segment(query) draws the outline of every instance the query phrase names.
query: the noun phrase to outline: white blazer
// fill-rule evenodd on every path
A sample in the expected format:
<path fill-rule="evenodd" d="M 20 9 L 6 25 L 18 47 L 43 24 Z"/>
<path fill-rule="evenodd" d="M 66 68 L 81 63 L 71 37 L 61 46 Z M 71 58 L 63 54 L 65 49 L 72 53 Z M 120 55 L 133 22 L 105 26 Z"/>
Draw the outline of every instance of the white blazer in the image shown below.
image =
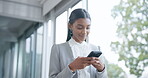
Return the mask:
<path fill-rule="evenodd" d="M 74 61 L 74 59 L 72 51 L 70 46 L 68 42 L 64 42 L 66 43 L 59 44 L 55 44 L 52 46 L 50 60 L 49 76 L 49 78 L 78 78 L 77 70 L 75 73 L 71 73 L 73 72 L 69 69 L 68 65 L 73 61 Z M 91 64 L 89 67 L 90 71 L 89 71 L 91 78 L 108 78 L 107 75 L 106 69 L 105 68 L 102 72 L 98 72 Z M 97 46 L 95 46 L 91 44 L 88 45 L 90 46 L 92 50 L 98 50 Z M 102 58 L 101 56 L 100 60 Z"/>

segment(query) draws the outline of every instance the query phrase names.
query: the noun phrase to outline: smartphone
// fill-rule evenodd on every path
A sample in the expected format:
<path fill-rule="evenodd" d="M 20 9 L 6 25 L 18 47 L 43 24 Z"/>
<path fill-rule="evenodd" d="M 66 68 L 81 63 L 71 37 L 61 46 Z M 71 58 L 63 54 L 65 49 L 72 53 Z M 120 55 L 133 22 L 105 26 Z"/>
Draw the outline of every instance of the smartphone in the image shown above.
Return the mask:
<path fill-rule="evenodd" d="M 91 51 L 89 55 L 86 57 L 98 57 L 103 53 L 100 51 Z"/>

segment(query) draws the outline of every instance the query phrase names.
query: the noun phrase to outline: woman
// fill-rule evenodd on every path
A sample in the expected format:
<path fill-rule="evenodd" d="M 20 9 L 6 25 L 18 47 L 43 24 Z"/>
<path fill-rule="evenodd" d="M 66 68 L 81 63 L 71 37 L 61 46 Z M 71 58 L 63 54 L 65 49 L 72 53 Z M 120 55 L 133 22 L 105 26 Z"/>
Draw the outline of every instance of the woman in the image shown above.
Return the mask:
<path fill-rule="evenodd" d="M 75 9 L 71 14 L 69 18 L 68 29 L 68 33 L 67 42 L 61 44 L 57 44 L 53 45 L 51 52 L 50 64 L 49 77 L 50 78 L 107 78 L 106 68 L 104 64 L 102 63 L 101 58 L 93 57 L 87 57 L 87 56 L 90 52 L 94 50 L 98 50 L 99 49 L 95 46 L 86 42 L 85 42 L 87 37 L 90 32 L 91 23 L 91 19 L 89 14 L 86 10 L 82 9 Z"/>

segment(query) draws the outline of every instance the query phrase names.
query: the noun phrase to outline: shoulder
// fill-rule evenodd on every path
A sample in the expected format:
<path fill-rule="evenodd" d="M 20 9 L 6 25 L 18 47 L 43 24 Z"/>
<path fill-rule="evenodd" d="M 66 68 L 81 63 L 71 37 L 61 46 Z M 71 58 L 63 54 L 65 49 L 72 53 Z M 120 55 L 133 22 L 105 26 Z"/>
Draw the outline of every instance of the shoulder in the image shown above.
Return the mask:
<path fill-rule="evenodd" d="M 64 42 L 66 43 L 57 44 L 53 44 L 52 49 L 62 50 L 66 50 L 66 49 L 71 47 L 69 46 L 68 42 Z"/>
<path fill-rule="evenodd" d="M 53 47 L 65 47 L 69 45 L 68 42 L 64 42 L 64 43 L 57 44 L 53 44 L 52 48 Z"/>
<path fill-rule="evenodd" d="M 66 41 L 65 43 L 57 44 L 53 44 L 52 48 L 51 49 L 51 54 L 53 55 L 56 54 L 54 55 L 59 54 L 60 54 L 61 51 L 65 51 L 66 50 L 66 46 L 68 46 L 68 43 Z"/>

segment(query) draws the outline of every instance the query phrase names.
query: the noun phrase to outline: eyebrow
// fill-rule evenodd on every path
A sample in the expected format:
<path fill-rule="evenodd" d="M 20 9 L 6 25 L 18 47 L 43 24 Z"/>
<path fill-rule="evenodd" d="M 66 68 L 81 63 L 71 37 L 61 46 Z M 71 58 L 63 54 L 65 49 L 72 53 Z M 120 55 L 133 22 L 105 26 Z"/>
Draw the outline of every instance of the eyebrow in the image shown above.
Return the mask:
<path fill-rule="evenodd" d="M 78 26 L 82 26 L 84 25 L 78 24 Z M 86 26 L 92 26 L 90 24 Z"/>
<path fill-rule="evenodd" d="M 78 24 L 78 26 L 82 26 L 84 25 Z"/>

